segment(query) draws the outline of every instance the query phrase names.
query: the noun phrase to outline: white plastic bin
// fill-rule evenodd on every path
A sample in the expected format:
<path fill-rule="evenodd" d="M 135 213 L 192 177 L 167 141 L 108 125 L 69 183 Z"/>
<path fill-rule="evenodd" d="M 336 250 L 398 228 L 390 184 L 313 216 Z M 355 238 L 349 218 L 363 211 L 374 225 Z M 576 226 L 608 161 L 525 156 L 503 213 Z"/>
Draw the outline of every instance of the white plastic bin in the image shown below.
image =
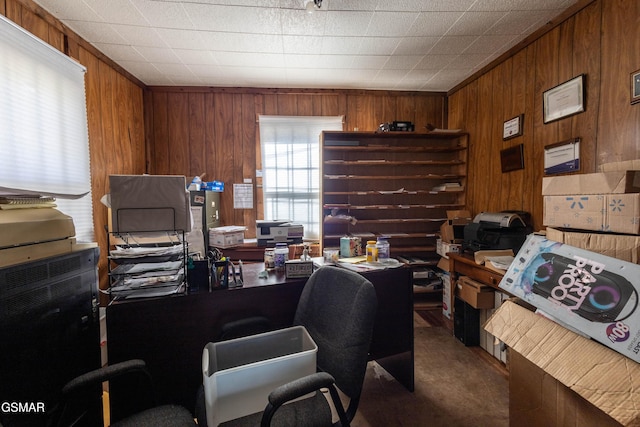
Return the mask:
<path fill-rule="evenodd" d="M 210 427 L 214 427 L 223 422 L 258 412 L 263 411 L 268 402 L 268 395 L 274 388 L 299 378 L 316 372 L 316 362 L 317 346 L 305 328 L 301 326 L 288 328 L 221 342 L 207 344 L 203 352 L 202 362 L 207 422 Z"/>

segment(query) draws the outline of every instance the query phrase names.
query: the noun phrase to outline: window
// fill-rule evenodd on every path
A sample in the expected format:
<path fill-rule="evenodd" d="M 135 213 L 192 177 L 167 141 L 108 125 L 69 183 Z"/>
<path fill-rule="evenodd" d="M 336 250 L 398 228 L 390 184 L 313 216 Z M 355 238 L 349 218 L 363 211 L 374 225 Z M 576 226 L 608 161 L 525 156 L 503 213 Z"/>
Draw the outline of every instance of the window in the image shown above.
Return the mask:
<path fill-rule="evenodd" d="M 320 148 L 319 143 L 321 130 L 342 130 L 343 116 L 320 117 L 298 116 L 266 116 L 260 115 L 259 120 L 263 175 L 264 218 L 268 220 L 289 220 L 303 225 L 306 239 L 319 239 L 320 218 L 319 196 L 320 190 Z"/>
<path fill-rule="evenodd" d="M 29 194 L 54 195 L 57 199 L 58 209 L 73 218 L 77 241 L 93 241 L 92 199 L 90 189 L 89 151 L 87 118 L 84 83 L 84 67 L 0 15 L 0 106 L 0 194 Z"/>

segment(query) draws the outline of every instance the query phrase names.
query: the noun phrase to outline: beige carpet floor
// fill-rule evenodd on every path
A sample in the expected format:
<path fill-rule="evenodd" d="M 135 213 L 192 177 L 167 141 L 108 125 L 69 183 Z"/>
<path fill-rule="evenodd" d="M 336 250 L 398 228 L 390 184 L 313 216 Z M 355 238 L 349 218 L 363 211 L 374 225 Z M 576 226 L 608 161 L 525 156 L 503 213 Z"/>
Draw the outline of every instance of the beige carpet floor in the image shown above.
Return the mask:
<path fill-rule="evenodd" d="M 442 326 L 433 326 L 416 314 L 414 320 L 415 374 L 415 390 L 412 394 L 400 384 L 375 362 L 369 363 L 364 385 L 363 394 L 356 417 L 352 425 L 356 427 L 419 426 L 476 427 L 480 426 L 495 427 L 508 426 L 508 380 L 505 370 L 479 354 L 480 349 L 467 347 L 454 338 L 450 330 Z"/>

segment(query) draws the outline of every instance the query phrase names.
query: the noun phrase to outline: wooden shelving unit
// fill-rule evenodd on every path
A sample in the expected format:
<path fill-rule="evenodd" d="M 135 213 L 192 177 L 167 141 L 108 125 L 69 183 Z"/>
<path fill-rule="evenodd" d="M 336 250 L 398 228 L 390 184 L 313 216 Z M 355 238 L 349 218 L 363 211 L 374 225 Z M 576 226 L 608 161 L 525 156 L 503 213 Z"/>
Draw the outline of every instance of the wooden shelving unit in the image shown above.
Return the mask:
<path fill-rule="evenodd" d="M 446 220 L 446 210 L 463 209 L 465 204 L 468 134 L 455 132 L 443 132 L 424 134 L 409 132 L 346 132 L 324 131 L 321 137 L 321 202 L 322 216 L 321 239 L 323 248 L 339 248 L 340 237 L 348 235 L 361 236 L 364 245 L 367 239 L 383 235 L 389 238 L 392 257 L 402 256 L 422 259 L 428 264 L 437 262 L 439 257 L 436 253 L 436 240 L 440 225 Z"/>

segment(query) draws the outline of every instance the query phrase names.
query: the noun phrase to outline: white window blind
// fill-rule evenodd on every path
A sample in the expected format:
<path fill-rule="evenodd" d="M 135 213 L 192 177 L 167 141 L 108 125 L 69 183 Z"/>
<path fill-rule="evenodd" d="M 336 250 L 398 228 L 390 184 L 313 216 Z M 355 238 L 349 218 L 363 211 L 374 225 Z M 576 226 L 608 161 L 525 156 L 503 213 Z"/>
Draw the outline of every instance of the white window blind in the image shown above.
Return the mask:
<path fill-rule="evenodd" d="M 314 239 L 319 238 L 320 216 L 319 198 L 320 186 L 320 148 L 319 141 L 322 130 L 342 130 L 343 116 L 269 116 L 259 115 L 259 122 L 263 176 L 264 216 L 265 220 L 291 220 L 304 226 L 305 238 Z"/>
<path fill-rule="evenodd" d="M 29 194 L 52 195 L 56 197 L 59 210 L 73 218 L 77 241 L 93 241 L 92 200 L 90 190 L 90 173 L 88 132 L 84 80 L 85 68 L 68 57 L 0 15 L 0 194 Z"/>

